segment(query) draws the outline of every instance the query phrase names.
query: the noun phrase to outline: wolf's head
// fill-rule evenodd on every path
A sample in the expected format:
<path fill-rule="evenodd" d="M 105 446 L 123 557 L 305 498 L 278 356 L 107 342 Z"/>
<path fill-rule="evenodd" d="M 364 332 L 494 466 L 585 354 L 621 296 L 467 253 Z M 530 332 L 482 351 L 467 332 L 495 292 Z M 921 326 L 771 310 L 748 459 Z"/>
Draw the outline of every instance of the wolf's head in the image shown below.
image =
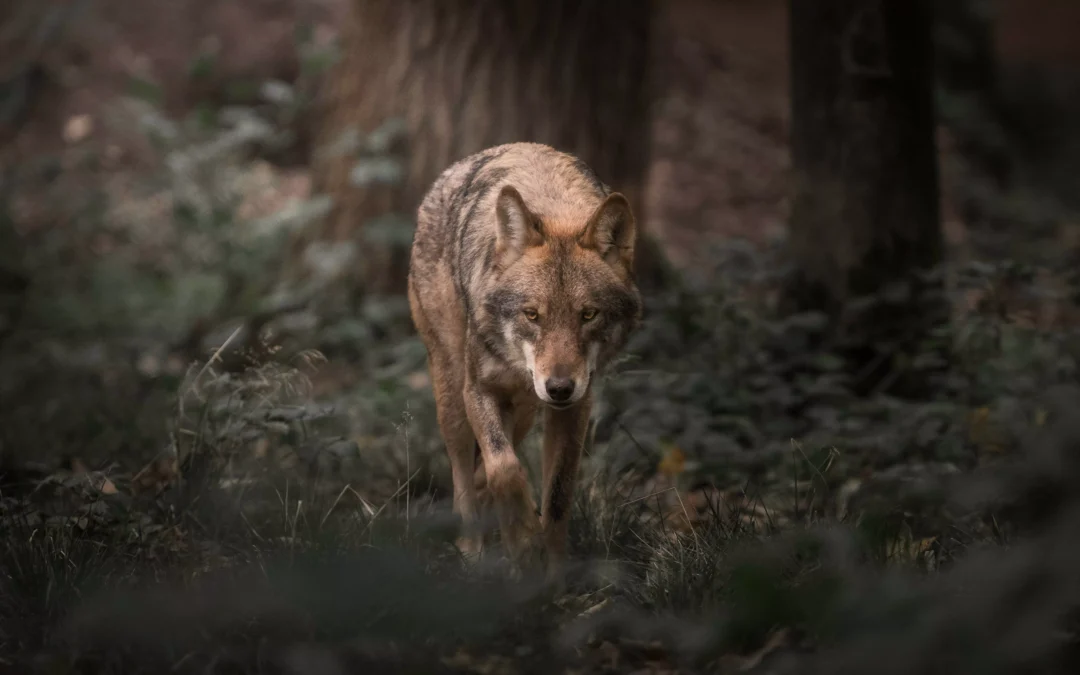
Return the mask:
<path fill-rule="evenodd" d="M 588 391 L 591 378 L 621 349 L 642 318 L 642 300 L 631 273 L 636 233 L 634 217 L 625 196 L 612 192 L 583 223 L 562 223 L 550 228 L 528 208 L 517 189 L 507 185 L 496 200 L 497 240 L 495 248 L 496 264 L 500 271 L 497 282 L 487 292 L 483 305 L 498 328 L 491 337 L 502 343 L 499 350 L 517 367 L 530 375 L 536 395 L 545 403 L 556 408 L 568 407 L 578 402 Z"/>

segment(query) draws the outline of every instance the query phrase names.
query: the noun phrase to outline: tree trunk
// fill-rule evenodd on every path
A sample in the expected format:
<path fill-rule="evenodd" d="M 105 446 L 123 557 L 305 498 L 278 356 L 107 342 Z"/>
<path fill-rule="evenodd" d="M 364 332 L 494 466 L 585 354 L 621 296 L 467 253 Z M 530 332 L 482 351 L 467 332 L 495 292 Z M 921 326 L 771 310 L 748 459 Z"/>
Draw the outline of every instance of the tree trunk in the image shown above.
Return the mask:
<path fill-rule="evenodd" d="M 1005 135 L 1009 131 L 1007 118 L 998 87 L 998 61 L 994 41 L 992 0 L 951 0 L 934 4 L 937 53 L 937 78 L 943 88 L 956 102 L 951 108 L 954 114 L 942 116 L 949 125 L 961 151 L 980 166 L 1001 187 L 1007 187 L 1011 167 Z"/>
<path fill-rule="evenodd" d="M 405 286 L 409 236 L 396 237 L 397 243 L 366 241 L 362 231 L 375 219 L 394 212 L 410 224 L 420 198 L 440 172 L 452 162 L 491 145 L 515 141 L 539 141 L 580 155 L 608 185 L 627 194 L 640 219 L 649 145 L 648 71 L 652 15 L 651 0 L 549 0 L 545 2 L 507 2 L 503 0 L 353 0 L 350 20 L 344 30 L 342 59 L 331 71 L 323 93 L 323 120 L 316 142 L 317 147 L 330 148 L 348 128 L 367 135 L 394 116 L 404 121 L 405 145 L 396 147 L 406 166 L 401 184 L 352 185 L 348 177 L 357 159 L 352 153 L 317 154 L 314 164 L 314 189 L 334 197 L 335 207 L 321 228 L 297 243 L 297 253 L 313 239 L 355 242 L 364 265 L 357 281 L 365 293 L 402 292 Z M 657 247 L 650 242 L 639 245 L 638 278 L 646 287 L 656 278 L 662 264 Z"/>
<path fill-rule="evenodd" d="M 916 273 L 936 267 L 942 261 L 944 245 L 940 221 L 933 90 L 933 55 L 930 0 L 790 0 L 790 23 L 792 102 L 792 151 L 795 176 L 789 251 L 796 269 L 784 293 L 785 309 L 827 311 L 853 363 L 867 378 L 858 387 L 877 387 L 893 353 L 912 350 L 943 317 L 939 286 Z M 896 282 L 909 282 L 912 293 L 904 299 L 874 305 L 855 313 L 848 303 L 857 298 L 877 295 Z"/>

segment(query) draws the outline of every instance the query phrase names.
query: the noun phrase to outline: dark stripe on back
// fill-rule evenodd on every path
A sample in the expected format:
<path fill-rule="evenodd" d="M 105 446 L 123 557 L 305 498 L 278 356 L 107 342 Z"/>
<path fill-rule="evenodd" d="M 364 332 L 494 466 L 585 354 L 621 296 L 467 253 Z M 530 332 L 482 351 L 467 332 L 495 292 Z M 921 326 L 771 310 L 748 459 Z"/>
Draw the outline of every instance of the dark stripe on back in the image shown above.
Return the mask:
<path fill-rule="evenodd" d="M 505 149 L 482 156 L 478 158 L 462 183 L 455 192 L 451 201 L 449 218 L 453 227 L 457 228 L 456 255 L 456 267 L 454 271 L 454 279 L 459 295 L 463 300 L 466 316 L 470 315 L 470 304 L 462 276 L 462 256 L 464 235 L 468 225 L 468 221 L 461 221 L 461 215 L 469 198 L 475 191 L 474 186 L 481 171 L 490 163 L 505 154 Z M 475 210 L 475 203 L 469 213 L 470 219 Z"/>
<path fill-rule="evenodd" d="M 458 256 L 459 284 L 459 291 L 464 299 L 466 316 L 471 318 L 471 303 L 461 273 L 465 253 L 464 248 L 464 238 L 467 231 L 472 227 L 480 205 L 490 191 L 504 179 L 510 172 L 504 168 L 498 168 L 490 171 L 482 180 L 474 182 L 470 187 L 465 197 L 465 202 L 472 202 L 469 211 L 459 229 Z M 477 252 L 484 256 L 483 261 L 493 257 L 494 251 L 493 244 L 489 247 L 491 251 Z"/>
<path fill-rule="evenodd" d="M 570 155 L 573 165 L 578 172 L 589 182 L 590 186 L 606 197 L 610 194 L 610 190 L 599 178 L 591 166 L 582 159 L 574 155 Z"/>

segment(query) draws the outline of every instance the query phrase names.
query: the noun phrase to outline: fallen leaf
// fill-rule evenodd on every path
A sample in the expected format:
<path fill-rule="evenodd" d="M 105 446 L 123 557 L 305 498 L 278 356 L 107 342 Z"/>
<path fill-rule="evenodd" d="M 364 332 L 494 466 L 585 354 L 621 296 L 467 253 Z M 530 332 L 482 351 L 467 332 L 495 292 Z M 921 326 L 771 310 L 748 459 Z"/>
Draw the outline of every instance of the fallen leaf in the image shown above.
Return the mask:
<path fill-rule="evenodd" d="M 981 407 L 972 411 L 969 416 L 968 427 L 968 440 L 982 452 L 997 454 L 1005 451 L 1006 440 L 1004 430 L 992 419 L 990 409 L 986 407 Z"/>
<path fill-rule="evenodd" d="M 92 133 L 93 127 L 93 120 L 89 114 L 82 114 L 73 116 L 67 120 L 64 126 L 62 134 L 64 141 L 70 144 L 78 143 L 86 138 Z"/>
<path fill-rule="evenodd" d="M 179 466 L 175 455 L 167 453 L 156 458 L 148 464 L 131 479 L 131 490 L 135 495 L 145 492 L 159 492 L 179 477 Z"/>
<path fill-rule="evenodd" d="M 931 537 L 919 539 L 913 539 L 908 533 L 904 533 L 887 544 L 888 558 L 908 562 L 913 562 L 929 551 L 932 544 L 936 541 L 936 537 Z"/>
<path fill-rule="evenodd" d="M 429 374 L 423 371 L 416 371 L 406 376 L 406 383 L 411 389 L 419 391 L 427 388 L 431 385 Z"/>
<path fill-rule="evenodd" d="M 452 656 L 441 658 L 441 662 L 449 668 L 460 669 L 469 667 L 474 663 L 474 659 L 466 652 L 462 649 L 460 649 Z"/>
<path fill-rule="evenodd" d="M 620 653 L 617 647 L 609 641 L 603 641 L 600 646 L 599 649 L 603 654 L 610 668 L 614 670 L 618 668 L 620 657 Z"/>
<path fill-rule="evenodd" d="M 971 426 L 976 427 L 987 422 L 989 420 L 990 412 L 989 408 L 984 406 L 976 409 L 971 412 L 970 421 Z"/>
<path fill-rule="evenodd" d="M 100 487 L 100 492 L 107 495 L 117 494 L 118 491 L 115 485 L 110 479 L 103 477 L 102 483 Z"/>
<path fill-rule="evenodd" d="M 151 353 L 145 353 L 138 357 L 136 364 L 136 368 L 140 374 L 150 378 L 156 377 L 161 373 L 162 367 L 162 362 L 157 356 Z"/>
<path fill-rule="evenodd" d="M 264 437 L 261 437 L 255 441 L 252 452 L 254 457 L 257 459 L 263 459 L 268 456 L 270 443 L 268 439 Z"/>
<path fill-rule="evenodd" d="M 586 609 L 580 613 L 579 618 L 589 616 L 595 614 L 605 607 L 610 604 L 610 598 L 606 598 L 598 603 Z"/>
<path fill-rule="evenodd" d="M 744 671 L 758 666 L 764 658 L 772 652 L 784 646 L 788 643 L 788 633 L 787 629 L 782 629 L 772 634 L 761 648 L 755 652 L 745 657 L 743 661 L 739 664 L 739 669 Z"/>
<path fill-rule="evenodd" d="M 685 471 L 687 462 L 685 453 L 677 446 L 671 445 L 660 461 L 657 468 L 659 472 L 671 477 L 675 477 Z"/>
<path fill-rule="evenodd" d="M 847 517 L 851 501 L 861 488 L 863 483 L 859 478 L 850 478 L 841 485 L 836 495 L 836 513 L 837 519 L 842 520 Z"/>

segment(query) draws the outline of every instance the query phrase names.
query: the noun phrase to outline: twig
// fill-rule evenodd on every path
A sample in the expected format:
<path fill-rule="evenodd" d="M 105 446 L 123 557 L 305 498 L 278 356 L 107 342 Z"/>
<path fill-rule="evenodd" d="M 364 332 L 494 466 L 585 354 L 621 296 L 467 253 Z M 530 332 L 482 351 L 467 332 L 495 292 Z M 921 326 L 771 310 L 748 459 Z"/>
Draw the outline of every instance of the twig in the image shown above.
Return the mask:
<path fill-rule="evenodd" d="M 241 325 L 236 328 L 233 332 L 217 349 L 211 357 L 202 367 L 193 379 L 187 385 L 178 398 L 179 411 L 182 416 L 184 412 L 184 400 L 186 396 L 202 376 L 216 360 L 218 360 L 225 349 L 236 337 L 245 326 Z"/>
<path fill-rule="evenodd" d="M 346 491 L 350 491 L 360 499 L 360 496 L 351 486 L 350 484 L 346 484 L 341 490 L 330 507 L 326 512 L 320 521 L 319 526 L 321 529 L 346 492 Z"/>
<path fill-rule="evenodd" d="M 412 479 L 419 473 L 420 469 L 417 469 L 405 482 L 400 484 L 396 491 L 387 499 L 371 517 L 365 530 L 365 533 L 369 531 L 377 518 L 386 508 L 401 492 L 405 487 L 409 485 Z"/>

